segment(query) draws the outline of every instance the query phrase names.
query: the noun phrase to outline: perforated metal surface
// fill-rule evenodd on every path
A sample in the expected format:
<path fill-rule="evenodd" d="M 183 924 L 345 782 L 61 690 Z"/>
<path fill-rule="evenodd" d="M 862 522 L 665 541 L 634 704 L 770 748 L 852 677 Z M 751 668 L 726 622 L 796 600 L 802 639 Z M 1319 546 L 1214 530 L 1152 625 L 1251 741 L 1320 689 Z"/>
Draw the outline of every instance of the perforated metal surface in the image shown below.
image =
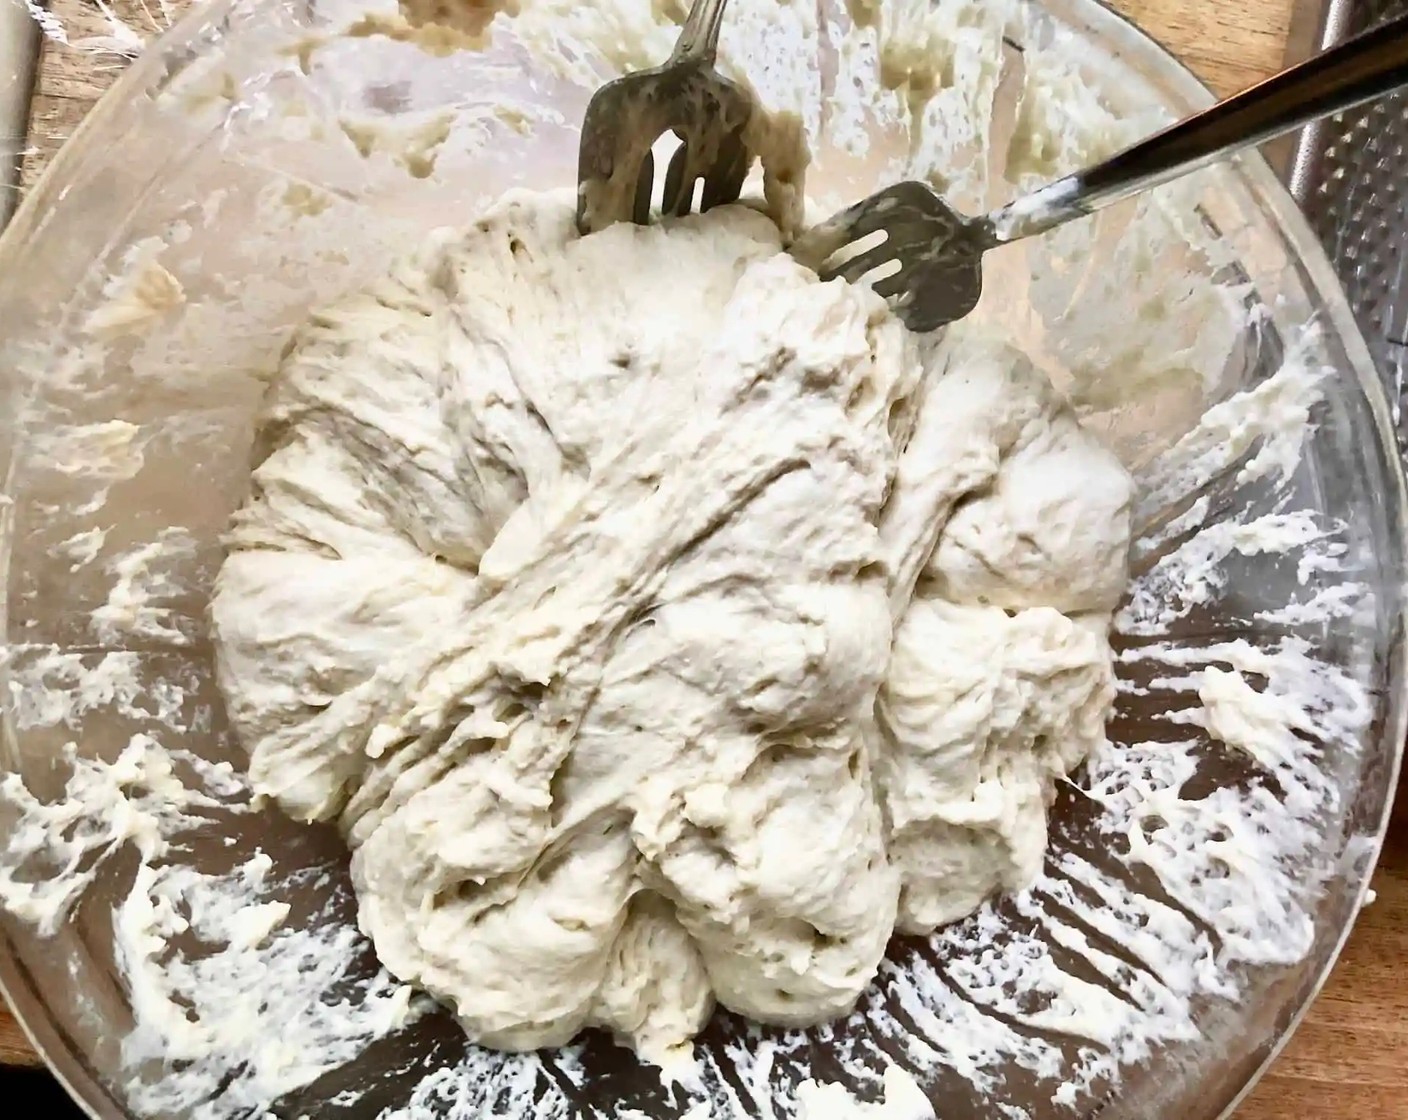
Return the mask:
<path fill-rule="evenodd" d="M 1408 94 L 1400 94 L 1342 115 L 1306 132 L 1291 184 L 1335 265 L 1394 402 L 1402 447 L 1408 448 Z M 1341 0 L 1330 5 L 1323 25 L 1322 46 L 1362 31 L 1389 17 L 1408 13 L 1408 0 Z"/>

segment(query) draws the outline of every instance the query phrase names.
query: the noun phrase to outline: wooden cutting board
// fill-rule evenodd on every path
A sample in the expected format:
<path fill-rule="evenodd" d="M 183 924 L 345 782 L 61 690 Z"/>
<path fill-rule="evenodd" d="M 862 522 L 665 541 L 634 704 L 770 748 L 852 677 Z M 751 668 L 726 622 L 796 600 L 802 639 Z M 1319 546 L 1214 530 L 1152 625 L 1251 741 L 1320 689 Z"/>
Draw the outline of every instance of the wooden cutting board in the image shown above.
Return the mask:
<path fill-rule="evenodd" d="M 1391 836 L 1373 883 L 1379 898 L 1361 917 L 1339 966 L 1292 1042 L 1239 1114 L 1239 1120 L 1310 1120 L 1342 1116 L 1360 1120 L 1403 1120 L 1408 1117 L 1408 986 L 1400 977 L 1408 961 L 1408 827 Z M 1182 59 L 1219 94 L 1226 95 L 1265 77 L 1281 66 L 1296 16 L 1294 0 L 1113 0 L 1113 6 L 1130 16 Z M 37 74 L 24 182 L 31 182 L 121 69 L 123 60 L 111 54 L 90 54 L 47 42 Z M 152 10 L 178 12 L 188 0 L 164 0 L 159 8 L 139 0 L 54 0 L 52 7 L 74 38 L 111 35 L 107 9 L 135 29 L 153 28 Z M 14 1021 L 0 1007 L 0 1063 L 29 1064 L 38 1061 Z"/>

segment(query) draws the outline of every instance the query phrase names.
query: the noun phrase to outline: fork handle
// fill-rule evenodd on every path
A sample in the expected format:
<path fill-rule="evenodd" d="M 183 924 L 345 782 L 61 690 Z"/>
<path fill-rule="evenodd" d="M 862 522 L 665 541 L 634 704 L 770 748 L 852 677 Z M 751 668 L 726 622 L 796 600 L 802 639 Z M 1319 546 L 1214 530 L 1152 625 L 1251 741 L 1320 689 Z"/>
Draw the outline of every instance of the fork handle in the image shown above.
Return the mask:
<path fill-rule="evenodd" d="M 727 0 L 695 0 L 689 12 L 671 58 L 672 63 L 691 60 L 700 60 L 711 62 L 715 59 Z"/>
<path fill-rule="evenodd" d="M 1398 16 L 1359 36 L 1335 46 L 1122 151 L 1106 161 L 1053 182 L 997 210 L 986 219 L 994 245 L 1039 234 L 1209 164 L 1246 147 L 1256 145 L 1320 117 L 1340 112 L 1408 84 L 1408 16 Z"/>

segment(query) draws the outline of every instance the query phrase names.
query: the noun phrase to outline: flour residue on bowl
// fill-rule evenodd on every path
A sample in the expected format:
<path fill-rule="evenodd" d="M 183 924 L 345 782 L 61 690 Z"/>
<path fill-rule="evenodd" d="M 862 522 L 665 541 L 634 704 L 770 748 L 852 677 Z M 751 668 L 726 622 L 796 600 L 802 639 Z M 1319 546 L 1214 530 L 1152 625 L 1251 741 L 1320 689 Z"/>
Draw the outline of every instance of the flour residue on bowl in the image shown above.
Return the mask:
<path fill-rule="evenodd" d="M 233 154 L 274 120 L 289 144 L 327 142 L 327 166 L 276 147 L 221 165 L 234 184 L 125 237 L 84 296 L 86 337 L 42 353 L 31 417 L 27 571 L 47 562 L 70 578 L 71 607 L 46 613 L 39 583 L 21 585 L 3 669 L 24 773 L 0 784 L 0 900 L 14 918 L 49 933 L 90 906 L 110 925 L 132 1021 L 123 1046 L 131 1105 L 144 1113 L 223 1117 L 264 1108 L 314 1115 L 319 1097 L 400 1120 L 503 1114 L 550 1118 L 593 1114 L 584 1094 L 606 1067 L 602 1047 L 589 1041 L 541 1055 L 505 1055 L 446 1042 L 433 1013 L 377 967 L 354 923 L 344 872 L 328 849 L 249 801 L 208 673 L 203 612 L 226 511 L 193 502 L 167 525 L 136 524 L 158 472 L 213 471 L 248 430 L 247 412 L 303 310 L 355 286 L 424 215 L 394 198 L 406 178 L 435 190 L 510 134 L 567 127 L 486 69 L 487 104 L 461 105 L 445 136 L 416 89 L 382 88 L 370 107 L 336 84 L 338 51 L 422 51 L 413 34 L 381 34 L 379 20 L 428 25 L 416 10 L 366 4 L 342 2 L 312 32 L 281 15 L 249 36 L 288 47 L 286 68 L 189 74 L 219 95 L 180 102 L 182 112 L 217 114 Z M 1314 327 L 1273 332 L 1279 315 L 1237 267 L 1236 231 L 1210 229 L 1204 204 L 1237 180 L 1213 174 L 1163 191 L 1094 226 L 1066 228 L 1027 255 L 994 260 L 990 287 L 1021 308 L 1021 344 L 1137 473 L 1139 540 L 1116 639 L 1121 694 L 1108 742 L 1058 800 L 1064 831 L 1035 886 L 917 944 L 900 944 L 850 1018 L 810 1032 L 764 1032 L 729 1023 L 668 1074 L 635 1070 L 618 1115 L 807 1116 L 908 1106 L 907 1077 L 935 1098 L 986 1102 L 997 1116 L 1029 1116 L 1031 1099 L 1089 1110 L 1152 1056 L 1205 1037 L 1208 1022 L 1263 982 L 1252 966 L 1296 964 L 1310 950 L 1327 877 L 1360 874 L 1371 845 L 1342 837 L 1347 782 L 1355 782 L 1375 704 L 1363 650 L 1329 635 L 1371 608 L 1373 563 L 1354 527 L 1314 512 L 1308 463 L 1331 377 Z M 811 141 L 854 160 L 853 176 L 925 177 L 970 202 L 1002 193 L 988 147 L 1024 182 L 1050 177 L 1115 149 L 1162 120 L 1096 96 L 1078 36 L 1017 2 L 818 5 L 798 0 L 734 0 L 724 38 L 725 64 L 746 75 L 772 110 L 796 115 Z M 591 86 L 607 69 L 657 64 L 672 48 L 682 3 L 525 1 L 480 9 L 460 39 L 546 56 L 557 81 Z M 200 230 L 238 213 L 251 236 L 212 267 Z M 822 209 L 853 200 L 842 163 L 810 196 Z M 387 225 L 348 243 L 364 198 L 387 204 Z M 1245 601 L 1248 568 L 1277 575 L 1263 601 Z M 425 1074 L 358 1075 L 360 1054 L 393 1054 L 381 1068 Z M 426 73 L 460 64 L 454 49 L 424 53 Z M 130 399 L 110 388 L 118 368 L 144 388 Z M 268 277 L 259 291 L 226 278 L 244 270 Z M 193 738 L 215 744 L 206 758 L 188 754 Z M 208 492 L 238 493 L 235 472 Z"/>

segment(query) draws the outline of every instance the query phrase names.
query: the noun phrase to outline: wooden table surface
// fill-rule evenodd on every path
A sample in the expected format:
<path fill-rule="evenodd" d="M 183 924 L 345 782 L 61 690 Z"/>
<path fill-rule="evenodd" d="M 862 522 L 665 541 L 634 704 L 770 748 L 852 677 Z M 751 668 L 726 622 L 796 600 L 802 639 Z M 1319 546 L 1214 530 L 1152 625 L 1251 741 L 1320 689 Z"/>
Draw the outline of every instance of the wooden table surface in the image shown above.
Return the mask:
<path fill-rule="evenodd" d="M 1399 975 L 1408 963 L 1408 828 L 1399 827 L 1391 837 L 1374 880 L 1378 900 L 1362 914 L 1341 962 L 1295 1037 L 1239 1114 L 1239 1120 L 1315 1120 L 1342 1116 L 1360 1120 L 1402 1120 L 1408 1116 L 1408 985 Z M 1292 30 L 1294 0 L 1113 0 L 1114 4 L 1171 49 L 1220 95 L 1235 91 L 1275 71 L 1281 65 Z M 37 75 L 23 182 L 32 182 L 56 149 L 126 63 L 120 55 L 88 52 L 48 41 Z M 150 34 L 162 12 L 182 9 L 188 0 L 163 0 L 149 5 L 142 0 L 53 0 L 51 7 L 75 41 L 86 35 L 111 37 L 110 11 L 132 28 Z M 0 1063 L 27 1064 L 37 1060 L 14 1022 L 0 1007 Z"/>

